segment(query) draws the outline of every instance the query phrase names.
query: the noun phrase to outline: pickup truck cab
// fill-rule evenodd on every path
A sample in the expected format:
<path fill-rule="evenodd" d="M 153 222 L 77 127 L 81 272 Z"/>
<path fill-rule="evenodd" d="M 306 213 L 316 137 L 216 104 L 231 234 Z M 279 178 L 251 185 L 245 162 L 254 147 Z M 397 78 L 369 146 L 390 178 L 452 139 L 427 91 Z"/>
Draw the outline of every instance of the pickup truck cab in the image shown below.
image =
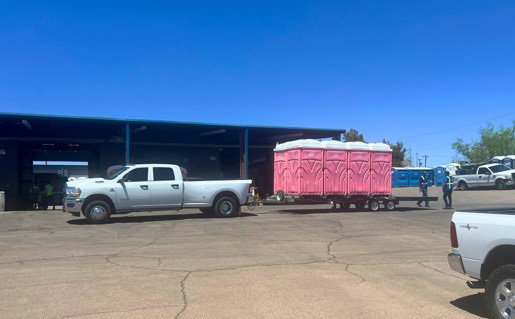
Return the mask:
<path fill-rule="evenodd" d="M 479 166 L 472 174 L 461 174 L 455 175 L 453 179 L 457 189 L 466 190 L 470 188 L 489 187 L 495 187 L 499 190 L 503 190 L 510 186 L 515 185 L 515 170 L 501 164 L 488 164 Z"/>
<path fill-rule="evenodd" d="M 138 211 L 171 210 L 180 210 L 184 208 L 199 208 L 203 213 L 220 217 L 233 217 L 239 215 L 241 206 L 252 202 L 252 180 L 184 181 L 185 170 L 176 165 L 158 164 L 145 164 L 141 165 L 129 165 L 121 168 L 110 176 L 106 178 L 93 178 L 66 182 L 65 191 L 64 210 L 75 216 L 80 216 L 81 212 L 91 223 L 108 223 L 111 214 Z"/>
<path fill-rule="evenodd" d="M 460 273 L 467 275 L 476 280 L 466 282 L 470 288 L 485 288 L 486 302 L 493 318 L 506 319 L 515 317 L 515 209 L 475 209 L 464 211 L 458 211 L 453 214 L 450 232 L 452 252 L 448 254 L 448 261 L 451 268 Z"/>

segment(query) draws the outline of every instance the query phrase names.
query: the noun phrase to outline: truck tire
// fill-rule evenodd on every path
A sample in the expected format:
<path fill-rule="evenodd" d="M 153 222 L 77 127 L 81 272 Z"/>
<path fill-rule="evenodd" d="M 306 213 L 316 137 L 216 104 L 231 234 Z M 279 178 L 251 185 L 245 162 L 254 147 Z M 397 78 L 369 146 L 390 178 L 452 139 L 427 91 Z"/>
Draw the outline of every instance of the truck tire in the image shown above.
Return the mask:
<path fill-rule="evenodd" d="M 391 200 L 387 201 L 384 204 L 386 210 L 391 211 L 395 210 L 396 206 L 396 205 L 395 201 Z"/>
<path fill-rule="evenodd" d="M 212 207 L 202 207 L 204 208 L 199 208 L 199 209 L 204 215 L 209 216 L 214 216 Z"/>
<path fill-rule="evenodd" d="M 111 214 L 111 208 L 109 204 L 101 200 L 97 200 L 89 203 L 86 207 L 84 211 L 84 215 L 89 222 L 95 224 L 103 224 L 108 222 L 110 218 Z"/>
<path fill-rule="evenodd" d="M 349 204 L 351 203 L 345 202 L 344 203 L 340 203 L 340 209 L 343 210 L 349 210 L 351 205 Z"/>
<path fill-rule="evenodd" d="M 458 189 L 461 190 L 467 190 L 468 188 L 468 186 L 466 182 L 464 181 L 460 181 L 458 184 Z"/>
<path fill-rule="evenodd" d="M 505 190 L 507 187 L 506 183 L 502 180 L 497 180 L 495 184 L 497 190 Z"/>
<path fill-rule="evenodd" d="M 513 307 L 515 290 L 515 265 L 511 264 L 508 264 L 495 269 L 488 278 L 485 290 L 486 303 L 490 311 L 491 317 L 498 319 L 512 318 L 513 316 L 512 312 L 515 312 L 515 307 Z"/>
<path fill-rule="evenodd" d="M 370 200 L 368 203 L 368 207 L 370 210 L 374 212 L 379 211 L 380 207 L 380 205 L 378 201 L 376 200 Z"/>
<path fill-rule="evenodd" d="M 233 197 L 225 196 L 220 198 L 216 201 L 216 202 L 214 206 L 214 213 L 217 217 L 222 218 L 235 217 L 239 215 L 240 213 L 240 206 Z"/>

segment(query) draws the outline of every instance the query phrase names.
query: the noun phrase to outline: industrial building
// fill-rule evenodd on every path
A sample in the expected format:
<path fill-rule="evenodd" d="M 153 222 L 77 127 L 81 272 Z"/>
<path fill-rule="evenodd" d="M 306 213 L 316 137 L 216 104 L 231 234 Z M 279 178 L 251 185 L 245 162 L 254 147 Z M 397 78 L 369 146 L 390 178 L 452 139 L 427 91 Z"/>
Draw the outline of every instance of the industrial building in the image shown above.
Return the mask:
<path fill-rule="evenodd" d="M 22 210 L 31 208 L 34 187 L 40 182 L 35 179 L 35 162 L 43 161 L 87 163 L 87 172 L 89 177 L 104 177 L 109 167 L 116 165 L 147 163 L 162 163 L 177 164 L 187 169 L 189 178 L 210 179 L 226 179 L 249 178 L 253 180 L 261 196 L 273 193 L 273 148 L 278 143 L 294 139 L 309 138 L 315 139 L 330 138 L 339 139 L 344 130 L 332 129 L 297 128 L 193 123 L 153 120 L 138 120 L 83 117 L 16 114 L 0 113 L 0 191 L 5 192 L 5 200 L 6 210 Z"/>

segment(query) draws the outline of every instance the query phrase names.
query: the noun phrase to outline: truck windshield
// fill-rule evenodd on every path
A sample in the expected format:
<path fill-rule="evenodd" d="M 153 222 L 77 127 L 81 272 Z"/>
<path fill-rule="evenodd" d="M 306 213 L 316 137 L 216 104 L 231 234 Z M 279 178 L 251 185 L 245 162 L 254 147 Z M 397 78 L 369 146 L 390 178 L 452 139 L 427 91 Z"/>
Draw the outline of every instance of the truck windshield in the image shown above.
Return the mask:
<path fill-rule="evenodd" d="M 106 177 L 107 180 L 112 180 L 116 178 L 124 172 L 130 168 L 128 167 L 123 167 L 113 173 L 111 175 Z"/>
<path fill-rule="evenodd" d="M 494 165 L 496 166 L 491 166 L 490 169 L 493 173 L 496 173 L 504 171 L 510 170 L 510 168 L 504 165 Z"/>

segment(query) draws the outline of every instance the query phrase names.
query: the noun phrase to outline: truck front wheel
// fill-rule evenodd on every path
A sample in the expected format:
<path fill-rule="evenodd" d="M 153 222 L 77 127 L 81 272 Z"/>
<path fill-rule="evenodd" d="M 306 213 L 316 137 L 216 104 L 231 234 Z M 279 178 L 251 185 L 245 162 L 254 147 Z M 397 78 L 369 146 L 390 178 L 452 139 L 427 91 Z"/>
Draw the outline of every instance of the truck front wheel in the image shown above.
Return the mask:
<path fill-rule="evenodd" d="M 503 181 L 501 180 L 497 180 L 499 181 L 496 181 L 495 185 L 497 190 L 505 190 L 506 188 L 506 183 Z"/>
<path fill-rule="evenodd" d="M 240 213 L 240 205 L 236 203 L 235 199 L 231 197 L 227 196 L 224 196 L 217 200 L 214 207 L 214 212 L 217 217 L 221 218 L 234 217 L 239 215 Z"/>
<path fill-rule="evenodd" d="M 93 201 L 87 205 L 85 211 L 84 209 L 84 214 L 87 220 L 92 223 L 97 224 L 103 224 L 108 222 L 110 218 L 111 214 L 111 209 L 110 205 L 103 201 L 97 200 L 98 201 Z"/>
<path fill-rule="evenodd" d="M 488 278 L 485 291 L 487 306 L 489 307 L 492 318 L 496 318 L 500 319 L 511 318 L 515 315 L 515 265 L 509 264 L 500 267 L 493 271 Z"/>

